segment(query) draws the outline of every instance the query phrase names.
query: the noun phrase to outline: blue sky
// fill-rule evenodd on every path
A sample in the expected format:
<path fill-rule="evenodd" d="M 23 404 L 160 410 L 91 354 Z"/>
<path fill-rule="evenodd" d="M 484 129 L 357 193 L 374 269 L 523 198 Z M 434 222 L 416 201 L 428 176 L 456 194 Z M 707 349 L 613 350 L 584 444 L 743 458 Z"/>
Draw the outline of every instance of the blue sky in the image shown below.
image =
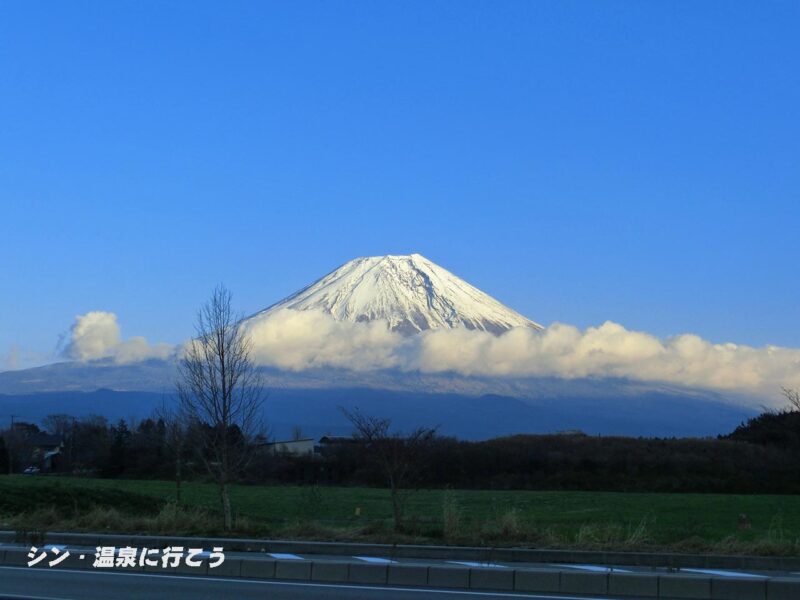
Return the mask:
<path fill-rule="evenodd" d="M 3 2 L 0 17 L 0 355 L 13 346 L 32 353 L 49 354 L 78 314 L 97 309 L 118 313 L 124 335 L 175 343 L 189 335 L 196 308 L 219 280 L 229 285 L 244 312 L 263 308 L 355 256 L 418 251 L 540 323 L 559 321 L 583 327 L 611 320 L 662 336 L 693 331 L 713 341 L 800 346 L 800 110 L 800 5 L 793 2 L 424 2 L 68 2 Z"/>

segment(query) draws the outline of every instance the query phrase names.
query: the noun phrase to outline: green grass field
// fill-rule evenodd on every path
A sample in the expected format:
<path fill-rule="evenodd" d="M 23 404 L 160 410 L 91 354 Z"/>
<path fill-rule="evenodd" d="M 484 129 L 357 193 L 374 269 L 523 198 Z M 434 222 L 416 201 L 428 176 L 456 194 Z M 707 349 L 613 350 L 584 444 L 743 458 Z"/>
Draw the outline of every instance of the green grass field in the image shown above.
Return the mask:
<path fill-rule="evenodd" d="M 628 549 L 667 548 L 675 550 L 773 554 L 797 554 L 800 547 L 800 496 L 572 492 L 421 490 L 410 494 L 407 505 L 407 531 L 401 537 L 391 531 L 389 494 L 384 489 L 365 488 L 274 486 L 233 486 L 232 495 L 240 535 L 248 535 L 392 541 Z M 174 497 L 174 483 L 154 481 L 5 476 L 0 477 L 0 520 L 6 528 L 95 529 L 209 534 L 218 533 L 218 490 L 213 484 L 184 483 L 182 518 L 169 503 Z M 746 515 L 747 527 L 740 524 L 740 515 Z"/>

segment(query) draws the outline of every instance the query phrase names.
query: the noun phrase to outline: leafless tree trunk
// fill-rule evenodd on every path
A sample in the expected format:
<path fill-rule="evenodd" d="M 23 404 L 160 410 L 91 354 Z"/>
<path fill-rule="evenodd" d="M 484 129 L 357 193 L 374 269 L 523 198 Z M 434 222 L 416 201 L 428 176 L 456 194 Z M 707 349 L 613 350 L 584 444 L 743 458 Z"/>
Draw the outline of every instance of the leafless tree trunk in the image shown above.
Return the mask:
<path fill-rule="evenodd" d="M 182 502 L 182 485 L 184 456 L 188 432 L 189 420 L 182 408 L 182 402 L 175 406 L 168 405 L 165 400 L 156 410 L 156 418 L 163 422 L 165 429 L 165 442 L 174 465 L 175 487 L 175 500 L 178 505 Z"/>
<path fill-rule="evenodd" d="M 15 435 L 13 429 L 9 429 L 4 435 L 5 448 L 6 450 L 8 465 L 8 475 L 12 475 L 15 457 L 14 452 L 14 448 L 16 441 L 14 437 Z"/>
<path fill-rule="evenodd" d="M 194 421 L 201 439 L 197 447 L 199 457 L 219 486 L 225 531 L 230 531 L 233 526 L 233 513 L 230 496 L 230 485 L 252 457 L 252 438 L 260 431 L 261 411 L 264 399 L 263 386 L 257 370 L 251 359 L 249 339 L 240 324 L 242 319 L 233 313 L 230 293 L 224 286 L 218 286 L 207 303 L 203 305 L 198 313 L 195 338 L 189 342 L 180 361 L 177 389 L 182 409 L 188 418 Z"/>
<path fill-rule="evenodd" d="M 12 475 L 17 462 L 20 462 L 20 469 L 25 469 L 25 462 L 31 458 L 31 448 L 27 447 L 25 436 L 15 427 L 14 414 L 11 419 L 11 427 L 3 434 L 8 462 L 8 474 Z"/>
<path fill-rule="evenodd" d="M 349 411 L 341 407 L 343 413 L 355 428 L 357 437 L 361 440 L 370 456 L 377 464 L 385 477 L 390 493 L 395 531 L 401 531 L 403 526 L 404 510 L 410 486 L 416 479 L 425 463 L 435 437 L 437 428 L 418 428 L 407 435 L 390 432 L 391 420 L 364 415 L 358 410 Z"/>

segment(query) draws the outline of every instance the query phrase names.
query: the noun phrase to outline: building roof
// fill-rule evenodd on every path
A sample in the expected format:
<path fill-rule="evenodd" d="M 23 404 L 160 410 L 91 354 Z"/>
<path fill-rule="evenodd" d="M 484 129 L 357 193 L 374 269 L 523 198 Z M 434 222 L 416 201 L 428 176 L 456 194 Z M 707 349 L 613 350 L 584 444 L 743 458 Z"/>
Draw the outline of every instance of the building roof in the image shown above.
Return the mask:
<path fill-rule="evenodd" d="M 350 443 L 356 443 L 360 441 L 356 438 L 351 436 L 324 436 L 318 441 L 322 444 L 327 444 Z"/>
<path fill-rule="evenodd" d="M 268 442 L 263 445 L 267 446 L 284 445 L 305 442 L 315 442 L 314 438 L 305 438 L 301 439 L 293 440 L 280 441 Z"/>

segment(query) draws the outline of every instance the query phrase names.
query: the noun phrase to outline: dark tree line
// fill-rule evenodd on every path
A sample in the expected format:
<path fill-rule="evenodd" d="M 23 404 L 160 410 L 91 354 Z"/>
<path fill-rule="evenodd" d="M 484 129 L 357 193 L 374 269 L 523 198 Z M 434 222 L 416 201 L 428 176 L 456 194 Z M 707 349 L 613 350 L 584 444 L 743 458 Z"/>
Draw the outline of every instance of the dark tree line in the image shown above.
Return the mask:
<path fill-rule="evenodd" d="M 363 485 L 395 488 L 398 524 L 402 519 L 403 497 L 407 489 L 418 487 L 445 487 L 483 489 L 524 489 L 748 493 L 800 493 L 800 411 L 766 412 L 744 423 L 731 433 L 716 439 L 666 439 L 560 435 L 521 435 L 476 442 L 439 436 L 432 430 L 423 429 L 404 435 L 391 432 L 387 421 L 357 414 L 353 416 L 355 437 L 320 447 L 314 455 L 300 456 L 270 453 L 262 438 L 245 437 L 235 425 L 227 432 L 234 447 L 247 448 L 251 460 L 236 474 L 236 482 L 333 485 Z M 5 473 L 10 453 L 17 473 L 26 466 L 30 450 L 20 441 L 43 431 L 63 436 L 64 445 L 54 469 L 62 473 L 108 477 L 175 479 L 187 479 L 209 479 L 210 475 L 198 453 L 213 461 L 215 450 L 202 444 L 215 436 L 212 424 L 194 422 L 176 438 L 175 426 L 162 413 L 141 421 L 110 423 L 99 415 L 76 419 L 66 415 L 51 415 L 40 424 L 16 423 L 14 432 L 0 432 L 0 469 Z"/>
<path fill-rule="evenodd" d="M 252 459 L 236 481 L 254 483 L 391 486 L 386 473 L 402 475 L 398 490 L 416 486 L 488 489 L 545 489 L 747 493 L 800 493 L 800 413 L 761 415 L 722 439 L 646 439 L 568 435 L 517 436 L 474 442 L 432 435 L 423 445 L 408 445 L 408 438 L 401 436 L 377 442 L 357 437 L 353 443 L 334 445 L 312 456 L 272 455 L 261 445 L 253 445 Z M 54 470 L 61 473 L 106 477 L 170 479 L 176 479 L 176 445 L 167 420 L 155 417 L 132 423 L 123 420 L 112 424 L 98 416 L 74 419 L 60 415 L 46 421 L 66 423 L 61 429 L 65 444 Z M 208 471 L 196 458 L 196 450 L 186 445 L 180 448 L 177 463 L 183 466 L 182 478 L 208 480 Z M 390 464 L 388 472 L 382 452 L 392 461 L 392 452 L 407 452 L 414 458 L 413 478 Z M 26 467 L 25 448 L 17 447 L 15 473 Z M 208 439 L 212 431 L 188 432 L 188 440 Z M 6 467 L 5 437 L 0 437 L 0 467 Z M 229 433 L 240 445 L 247 442 L 235 427 Z M 42 430 L 34 424 L 17 424 L 31 430 Z M 402 519 L 402 497 L 397 516 Z M 211 426 L 199 424 L 194 427 L 204 430 Z"/>
<path fill-rule="evenodd" d="M 166 459 L 168 455 L 165 424 L 163 420 L 150 418 L 131 424 L 124 420 L 111 424 L 105 417 L 93 415 L 82 418 L 76 418 L 66 415 L 52 415 L 43 420 L 42 427 L 29 423 L 16 423 L 13 431 L 7 430 L 1 433 L 0 449 L 12 444 L 15 446 L 13 472 L 19 473 L 29 466 L 42 467 L 41 458 L 34 455 L 36 434 L 47 433 L 58 436 L 62 442 L 61 449 L 52 467 L 52 472 L 103 477 L 140 477 L 167 478 L 171 473 L 172 466 Z M 0 454 L 0 460 L 7 466 L 7 457 Z"/>
<path fill-rule="evenodd" d="M 773 446 L 719 439 L 643 439 L 616 437 L 533 435 L 502 438 L 479 442 L 462 441 L 451 438 L 436 438 L 414 482 L 415 486 L 436 488 L 625 491 L 748 493 L 800 493 L 800 463 L 797 452 Z M 293 483 L 386 486 L 383 472 L 373 463 L 363 445 L 344 445 L 322 458 L 277 457 L 264 466 L 265 471 L 251 474 L 251 482 L 270 481 L 289 484 Z"/>

